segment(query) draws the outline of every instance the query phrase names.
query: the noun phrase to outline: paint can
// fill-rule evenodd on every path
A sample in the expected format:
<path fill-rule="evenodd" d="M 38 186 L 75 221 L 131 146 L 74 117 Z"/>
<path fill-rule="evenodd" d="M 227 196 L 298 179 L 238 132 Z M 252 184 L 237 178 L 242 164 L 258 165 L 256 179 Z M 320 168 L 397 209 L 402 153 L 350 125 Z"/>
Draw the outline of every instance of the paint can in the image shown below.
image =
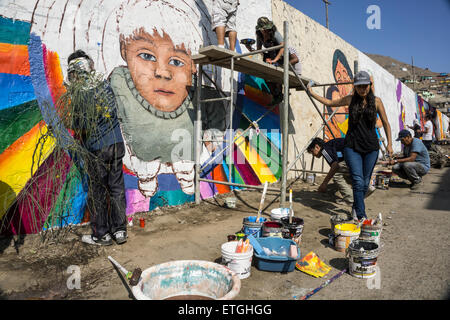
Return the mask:
<path fill-rule="evenodd" d="M 379 252 L 379 245 L 373 242 L 364 241 L 360 240 L 356 240 L 351 243 L 348 248 L 349 264 L 349 273 L 354 277 L 366 279 L 374 277 L 376 274 L 376 268 L 377 260 Z"/>
<path fill-rule="evenodd" d="M 146 227 L 145 226 L 145 219 L 144 218 L 140 218 L 139 221 L 141 229 L 142 228 Z"/>
<path fill-rule="evenodd" d="M 376 187 L 379 189 L 381 189 L 385 190 L 389 189 L 390 176 L 381 174 L 379 175 L 377 175 L 377 183 Z"/>
<path fill-rule="evenodd" d="M 251 234 L 256 237 L 261 237 L 262 233 L 262 227 L 263 223 L 267 221 L 267 219 L 262 217 L 260 217 L 259 222 L 256 222 L 257 216 L 250 216 L 243 219 L 243 232 L 246 236 Z"/>
<path fill-rule="evenodd" d="M 315 173 L 308 173 L 307 176 L 307 182 L 311 184 L 314 184 L 315 183 L 315 179 L 316 175 Z"/>
<path fill-rule="evenodd" d="M 244 279 L 249 277 L 251 272 L 251 264 L 253 253 L 253 246 L 249 245 L 249 247 L 247 251 L 243 253 L 235 253 L 238 241 L 225 242 L 221 247 L 222 259 L 222 263 L 231 270 L 237 274 L 240 279 Z"/>
<path fill-rule="evenodd" d="M 282 223 L 273 221 L 267 221 L 266 223 L 265 221 L 262 227 L 262 237 L 277 237 L 282 238 L 282 230 L 283 226 Z"/>
<path fill-rule="evenodd" d="M 360 233 L 359 240 L 361 240 L 369 242 L 373 242 L 379 245 L 381 233 L 382 231 L 382 226 L 381 224 L 373 225 L 367 224 L 363 224 L 361 227 L 361 231 Z"/>
<path fill-rule="evenodd" d="M 288 217 L 290 212 L 290 209 L 288 208 L 276 208 L 271 210 L 271 214 L 270 216 L 271 220 L 277 222 L 281 222 L 281 218 Z"/>
<path fill-rule="evenodd" d="M 245 234 L 241 232 L 238 232 L 234 235 L 236 235 L 236 240 L 239 241 L 239 240 L 244 238 L 246 236 Z"/>
<path fill-rule="evenodd" d="M 300 245 L 301 241 L 302 234 L 304 227 L 304 220 L 300 218 L 296 217 L 292 217 L 292 223 L 289 223 L 289 217 L 286 217 L 281 219 L 281 223 L 283 224 L 282 234 L 283 238 L 293 240 L 298 245 Z"/>
<path fill-rule="evenodd" d="M 237 199 L 234 197 L 229 197 L 225 199 L 225 203 L 226 207 L 230 208 L 233 209 L 231 208 L 236 208 L 236 203 Z"/>
<path fill-rule="evenodd" d="M 345 223 L 341 224 L 337 224 L 334 229 L 335 238 L 334 241 L 335 250 L 341 252 L 345 252 L 348 247 L 353 241 L 358 239 L 361 229 L 357 225 L 350 223 Z"/>
<path fill-rule="evenodd" d="M 331 229 L 331 234 L 334 235 L 334 231 L 335 227 L 337 224 L 350 223 L 354 220 L 353 219 L 347 215 L 343 214 L 335 214 L 337 215 L 333 215 L 330 219 Z"/>

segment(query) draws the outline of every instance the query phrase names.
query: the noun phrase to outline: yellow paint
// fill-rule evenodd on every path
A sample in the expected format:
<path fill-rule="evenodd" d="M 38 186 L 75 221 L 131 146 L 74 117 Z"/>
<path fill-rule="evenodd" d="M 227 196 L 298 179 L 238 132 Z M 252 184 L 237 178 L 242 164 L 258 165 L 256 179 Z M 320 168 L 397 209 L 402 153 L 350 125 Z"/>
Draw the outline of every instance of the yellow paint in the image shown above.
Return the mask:
<path fill-rule="evenodd" d="M 277 180 L 270 169 L 265 162 L 259 155 L 255 149 L 248 143 L 246 142 L 245 137 L 241 136 L 235 140 L 235 143 L 246 159 L 258 177 L 261 183 L 269 182 L 270 183 L 276 182 Z M 242 131 L 239 130 L 235 132 L 237 137 Z"/>
<path fill-rule="evenodd" d="M 341 123 L 337 122 L 338 126 L 342 133 L 346 134 L 348 130 L 348 118 L 343 122 Z"/>
<path fill-rule="evenodd" d="M 335 229 L 339 231 L 348 232 L 360 233 L 360 229 L 357 225 L 348 223 L 343 223 L 345 224 L 339 224 L 335 226 Z"/>
<path fill-rule="evenodd" d="M 48 129 L 44 121 L 41 121 L 28 132 L 17 140 L 0 155 L 0 181 L 2 182 L 0 186 L 0 220 L 17 196 L 37 170 L 40 165 L 46 160 L 53 150 L 55 146 L 55 142 L 53 138 L 48 139 L 35 150 L 40 138 L 47 133 Z"/>

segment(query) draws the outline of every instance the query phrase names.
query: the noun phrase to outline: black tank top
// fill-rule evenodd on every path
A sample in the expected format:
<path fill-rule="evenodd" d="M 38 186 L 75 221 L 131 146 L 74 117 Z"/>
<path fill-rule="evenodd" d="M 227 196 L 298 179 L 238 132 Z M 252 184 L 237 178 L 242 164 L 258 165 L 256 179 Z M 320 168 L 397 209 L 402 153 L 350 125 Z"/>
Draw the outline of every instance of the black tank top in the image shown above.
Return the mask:
<path fill-rule="evenodd" d="M 354 123 L 352 116 L 352 111 L 353 107 L 351 104 L 349 108 L 348 131 L 345 137 L 345 147 L 351 148 L 355 151 L 361 153 L 366 153 L 379 150 L 379 143 L 375 127 L 375 121 L 371 120 L 368 114 L 367 108 L 364 108 L 361 118 L 358 122 Z"/>

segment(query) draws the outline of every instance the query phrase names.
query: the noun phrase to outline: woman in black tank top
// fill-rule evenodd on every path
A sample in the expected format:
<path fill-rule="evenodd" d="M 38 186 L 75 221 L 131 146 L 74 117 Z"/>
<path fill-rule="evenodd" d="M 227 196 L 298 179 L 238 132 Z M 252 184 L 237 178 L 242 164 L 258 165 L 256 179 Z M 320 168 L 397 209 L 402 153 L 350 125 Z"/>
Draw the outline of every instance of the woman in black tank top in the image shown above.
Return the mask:
<path fill-rule="evenodd" d="M 362 71 L 356 74 L 354 78 L 354 89 L 353 93 L 343 98 L 332 100 L 324 98 L 314 93 L 309 84 L 307 90 L 310 95 L 325 105 L 331 107 L 349 106 L 348 130 L 345 137 L 344 157 L 352 177 L 352 184 L 354 200 L 352 211 L 353 217 L 359 220 L 366 218 L 364 199 L 367 193 L 374 167 L 378 158 L 379 148 L 379 143 L 376 131 L 376 127 L 377 113 L 380 117 L 388 141 L 387 152 L 390 157 L 393 153 L 392 146 L 391 130 L 381 98 L 376 97 L 373 92 L 373 83 L 369 73 Z"/>

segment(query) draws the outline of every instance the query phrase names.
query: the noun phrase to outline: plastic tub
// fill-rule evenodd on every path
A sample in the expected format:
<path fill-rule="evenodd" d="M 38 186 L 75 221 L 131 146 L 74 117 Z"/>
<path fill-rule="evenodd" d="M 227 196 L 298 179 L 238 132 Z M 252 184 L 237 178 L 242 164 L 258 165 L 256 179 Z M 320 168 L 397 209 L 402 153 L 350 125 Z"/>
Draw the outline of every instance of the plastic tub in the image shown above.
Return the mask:
<path fill-rule="evenodd" d="M 301 249 L 297 247 L 297 257 L 293 258 L 289 256 L 258 255 L 255 251 L 255 267 L 259 270 L 263 271 L 282 272 L 292 272 L 295 268 L 296 261 L 301 258 L 300 250 Z M 268 248 L 270 251 L 275 250 L 279 252 L 285 250 L 287 254 L 289 254 L 291 245 L 297 246 L 296 244 L 293 240 L 280 238 L 276 237 L 267 237 L 265 238 L 258 238 L 257 240 L 263 248 Z"/>

